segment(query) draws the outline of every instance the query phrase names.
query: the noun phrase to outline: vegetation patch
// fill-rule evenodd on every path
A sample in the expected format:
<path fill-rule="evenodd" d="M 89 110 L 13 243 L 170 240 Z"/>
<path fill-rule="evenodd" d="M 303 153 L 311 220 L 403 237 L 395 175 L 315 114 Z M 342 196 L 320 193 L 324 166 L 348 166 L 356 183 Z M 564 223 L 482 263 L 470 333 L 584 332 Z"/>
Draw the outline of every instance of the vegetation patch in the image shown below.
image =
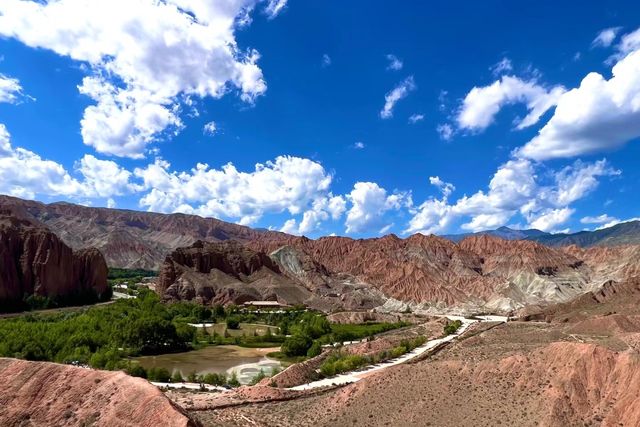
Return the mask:
<path fill-rule="evenodd" d="M 325 377 L 329 377 L 343 373 L 353 371 L 361 368 L 365 366 L 373 365 L 384 361 L 397 358 L 405 354 L 426 343 L 427 339 L 423 335 L 412 339 L 406 340 L 402 340 L 399 345 L 389 350 L 385 350 L 371 355 L 359 355 L 349 354 L 341 350 L 333 353 L 324 361 L 320 367 L 320 373 Z"/>
<path fill-rule="evenodd" d="M 462 322 L 459 320 L 455 320 L 448 322 L 444 327 L 444 334 L 447 335 L 455 334 L 462 325 Z"/>

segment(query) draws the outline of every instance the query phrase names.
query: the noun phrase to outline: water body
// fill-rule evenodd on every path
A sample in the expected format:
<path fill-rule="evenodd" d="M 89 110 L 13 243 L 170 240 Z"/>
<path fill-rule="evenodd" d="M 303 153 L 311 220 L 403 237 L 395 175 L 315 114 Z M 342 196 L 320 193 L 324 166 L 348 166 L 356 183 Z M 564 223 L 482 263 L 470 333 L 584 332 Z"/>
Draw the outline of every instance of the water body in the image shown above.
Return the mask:
<path fill-rule="evenodd" d="M 208 373 L 225 373 L 229 375 L 235 371 L 241 384 L 248 384 L 262 368 L 268 375 L 273 368 L 283 369 L 282 362 L 265 357 L 267 353 L 280 350 L 278 347 L 270 348 L 246 348 L 233 345 L 222 345 L 220 346 L 209 346 L 202 349 L 188 352 L 139 357 L 132 359 L 137 361 L 146 369 L 154 367 L 167 369 L 171 373 L 178 371 L 185 379 L 192 371 L 201 376 Z"/>

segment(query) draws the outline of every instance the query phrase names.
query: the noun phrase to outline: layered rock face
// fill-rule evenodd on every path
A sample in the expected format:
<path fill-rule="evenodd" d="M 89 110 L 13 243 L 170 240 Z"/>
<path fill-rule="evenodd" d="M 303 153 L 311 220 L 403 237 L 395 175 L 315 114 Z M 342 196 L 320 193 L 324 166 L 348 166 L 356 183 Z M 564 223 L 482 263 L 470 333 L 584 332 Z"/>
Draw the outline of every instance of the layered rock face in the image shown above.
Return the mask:
<path fill-rule="evenodd" d="M 44 204 L 39 202 L 23 200 L 7 196 L 0 196 L 0 209 L 9 210 L 16 216 L 43 224 L 55 233 L 69 246 L 75 250 L 94 246 L 103 253 L 109 266 L 124 268 L 140 268 L 158 270 L 166 255 L 177 248 L 193 244 L 196 240 L 218 241 L 231 240 L 246 241 L 260 238 L 264 236 L 277 236 L 283 234 L 266 230 L 257 230 L 215 219 L 183 214 L 164 214 L 113 209 L 95 208 L 63 203 Z"/>
<path fill-rule="evenodd" d="M 165 397 L 159 389 L 143 379 L 130 377 L 122 372 L 113 372 L 92 370 L 44 362 L 34 362 L 0 358 L 0 375 L 3 379 L 2 393 L 0 393 L 0 426 L 106 426 L 110 427 L 151 426 L 194 427 L 199 425 L 180 408 Z"/>
<path fill-rule="evenodd" d="M 275 251 L 283 245 L 294 248 L 308 255 L 312 260 L 325 266 L 330 274 L 348 274 L 379 289 L 386 296 L 403 302 L 424 303 L 444 307 L 454 307 L 506 311 L 528 304 L 565 301 L 602 285 L 591 281 L 592 271 L 581 259 L 566 251 L 552 248 L 530 241 L 509 241 L 486 235 L 469 237 L 458 244 L 436 236 L 413 235 L 404 240 L 391 235 L 382 238 L 357 240 L 338 237 L 328 237 L 312 240 L 302 237 L 253 241 L 248 244 L 252 248 L 267 252 Z"/>
<path fill-rule="evenodd" d="M 0 217 L 0 305 L 7 306 L 14 303 L 19 304 L 25 296 L 36 295 L 53 299 L 92 292 L 98 297 L 107 291 L 107 266 L 104 258 L 98 250 L 90 248 L 74 252 L 50 231 L 27 221 L 4 215 Z"/>
<path fill-rule="evenodd" d="M 339 308 L 373 308 L 383 303 L 382 297 L 365 285 L 354 285 L 349 278 L 342 275 L 330 276 L 324 266 L 312 260 L 307 254 L 290 247 L 281 247 L 270 256 L 262 251 L 256 251 L 236 241 L 216 242 L 206 242 L 198 241 L 189 247 L 177 249 L 167 256 L 161 268 L 157 290 L 166 300 L 192 300 L 205 304 L 241 304 L 247 301 L 260 300 L 276 301 L 287 304 L 305 304 L 311 307 L 327 311 Z"/>

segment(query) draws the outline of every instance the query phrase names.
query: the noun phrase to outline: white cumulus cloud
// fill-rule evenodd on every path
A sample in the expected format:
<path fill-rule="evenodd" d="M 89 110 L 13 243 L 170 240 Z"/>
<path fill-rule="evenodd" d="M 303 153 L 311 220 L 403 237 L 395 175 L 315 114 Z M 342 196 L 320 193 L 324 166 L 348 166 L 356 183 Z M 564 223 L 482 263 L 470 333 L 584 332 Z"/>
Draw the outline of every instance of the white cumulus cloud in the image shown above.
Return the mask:
<path fill-rule="evenodd" d="M 350 193 L 347 198 L 351 203 L 351 208 L 348 210 L 345 224 L 347 233 L 356 233 L 366 231 L 373 229 L 380 229 L 385 213 L 391 210 L 397 210 L 407 205 L 409 199 L 408 195 L 404 193 L 390 194 L 376 183 L 370 182 L 357 182 Z"/>
<path fill-rule="evenodd" d="M 474 87 L 465 97 L 456 118 L 459 128 L 475 131 L 482 131 L 494 122 L 495 117 L 503 107 L 507 105 L 521 103 L 526 105 L 528 113 L 525 117 L 516 120 L 516 129 L 523 129 L 537 123 L 542 115 L 556 104 L 559 98 L 566 90 L 561 86 L 547 88 L 539 84 L 534 80 L 526 81 L 514 76 L 505 76 L 488 86 Z"/>
<path fill-rule="evenodd" d="M 563 94 L 558 100 L 554 114 L 537 135 L 518 151 L 517 155 L 541 161 L 556 158 L 566 158 L 615 149 L 640 136 L 640 49 L 620 60 L 612 69 L 612 77 L 607 79 L 597 72 L 590 72 L 582 81 L 579 86 Z"/>
<path fill-rule="evenodd" d="M 79 87 L 80 92 L 90 97 L 95 103 L 86 109 L 81 123 L 83 142 L 102 153 L 137 158 L 144 156 L 146 147 L 159 138 L 170 136 L 181 129 L 180 110 L 180 96 L 219 98 L 231 91 L 236 91 L 244 101 L 250 103 L 265 92 L 267 87 L 257 62 L 260 56 L 256 50 L 239 48 L 235 38 L 236 28 L 247 23 L 249 13 L 260 0 L 199 1 L 177 0 L 59 0 L 55 1 L 3 0 L 0 4 L 0 35 L 17 39 L 29 47 L 47 49 L 85 64 L 89 74 Z M 286 6 L 286 1 L 269 0 L 264 10 L 270 18 L 276 15 Z"/>

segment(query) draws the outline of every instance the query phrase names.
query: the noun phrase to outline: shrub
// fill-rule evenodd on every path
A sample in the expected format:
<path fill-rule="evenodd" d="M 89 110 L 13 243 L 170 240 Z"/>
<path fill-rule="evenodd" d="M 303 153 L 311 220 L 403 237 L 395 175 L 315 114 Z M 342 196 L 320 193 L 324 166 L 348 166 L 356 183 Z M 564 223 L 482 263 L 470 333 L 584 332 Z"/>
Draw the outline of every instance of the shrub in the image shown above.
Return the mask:
<path fill-rule="evenodd" d="M 215 373 L 208 373 L 203 377 L 202 382 L 203 382 L 207 384 L 218 386 L 222 386 L 223 385 L 227 382 L 227 379 L 226 374 L 222 373 L 221 374 Z"/>
<path fill-rule="evenodd" d="M 171 378 L 171 374 L 169 372 L 166 368 L 150 368 L 147 372 L 147 377 L 150 381 L 161 382 L 169 382 Z"/>
<path fill-rule="evenodd" d="M 444 331 L 445 335 L 450 335 L 456 333 L 457 330 L 462 326 L 462 322 L 459 320 L 455 320 L 451 322 L 450 322 L 444 327 Z"/>
<path fill-rule="evenodd" d="M 180 372 L 181 371 L 176 370 L 171 377 L 171 382 L 174 383 L 179 383 L 184 382 L 184 380 Z"/>
<path fill-rule="evenodd" d="M 312 358 L 317 356 L 321 354 L 322 350 L 322 346 L 321 345 L 318 341 L 314 341 L 310 348 L 308 349 L 307 353 L 307 357 Z"/>
<path fill-rule="evenodd" d="M 308 336 L 297 333 L 290 337 L 286 338 L 281 347 L 281 352 L 288 356 L 302 356 L 306 355 L 312 344 L 312 340 Z"/>
<path fill-rule="evenodd" d="M 239 387 L 240 385 L 240 383 L 237 377 L 237 375 L 235 371 L 233 371 L 231 377 L 227 382 L 228 385 L 232 387 Z"/>
<path fill-rule="evenodd" d="M 241 320 L 237 317 L 235 316 L 231 316 L 227 318 L 226 321 L 227 328 L 234 330 L 239 329 L 240 321 Z"/>
<path fill-rule="evenodd" d="M 141 366 L 137 364 L 134 364 L 130 366 L 129 367 L 126 371 L 130 376 L 143 378 L 147 379 L 147 371 Z"/>
<path fill-rule="evenodd" d="M 267 377 L 263 369 L 261 369 L 259 373 L 254 376 L 250 383 L 251 385 L 255 385 L 257 384 L 265 378 Z"/>

